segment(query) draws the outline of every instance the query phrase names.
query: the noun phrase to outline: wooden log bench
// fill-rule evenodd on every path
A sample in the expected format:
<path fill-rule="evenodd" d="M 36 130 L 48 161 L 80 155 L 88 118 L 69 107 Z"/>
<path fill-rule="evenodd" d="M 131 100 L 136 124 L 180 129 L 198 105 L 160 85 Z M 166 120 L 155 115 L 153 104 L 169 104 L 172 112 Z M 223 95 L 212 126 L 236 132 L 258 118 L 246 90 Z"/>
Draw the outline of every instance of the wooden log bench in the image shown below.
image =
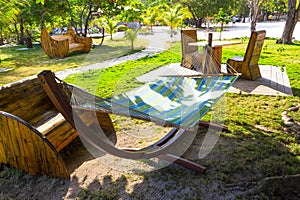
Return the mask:
<path fill-rule="evenodd" d="M 45 27 L 42 28 L 41 37 L 41 42 L 43 49 L 47 55 L 51 58 L 62 58 L 66 57 L 69 52 L 81 52 L 88 53 L 90 50 L 92 46 L 92 38 L 88 37 L 82 37 L 77 35 L 74 31 L 71 26 L 69 26 L 66 34 L 53 36 L 50 36 Z"/>
<path fill-rule="evenodd" d="M 48 175 L 54 177 L 61 177 L 68 178 L 69 174 L 67 166 L 60 152 L 79 135 L 59 112 L 52 103 L 41 84 L 39 79 L 36 76 L 0 87 L 0 163 L 6 164 L 13 168 L 20 169 L 28 173 L 35 175 Z M 98 122 L 93 121 L 89 121 L 89 124 L 99 123 L 105 123 L 106 132 L 114 132 L 113 125 L 108 123 L 112 120 L 104 120 L 110 117 L 106 114 L 97 113 Z M 83 113 L 87 115 L 91 113 Z M 90 119 L 88 116 L 86 119 Z"/>

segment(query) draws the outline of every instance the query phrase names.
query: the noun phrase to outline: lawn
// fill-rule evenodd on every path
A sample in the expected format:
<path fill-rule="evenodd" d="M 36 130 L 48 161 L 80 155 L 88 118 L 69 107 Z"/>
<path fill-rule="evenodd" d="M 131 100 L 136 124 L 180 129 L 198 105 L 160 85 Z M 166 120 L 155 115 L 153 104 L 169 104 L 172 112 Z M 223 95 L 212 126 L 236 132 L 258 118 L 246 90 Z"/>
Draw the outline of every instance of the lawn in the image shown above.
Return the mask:
<path fill-rule="evenodd" d="M 160 196 L 169 197 L 173 199 L 195 199 L 203 197 L 210 199 L 215 199 L 219 197 L 228 198 L 232 197 L 244 199 L 251 198 L 265 199 L 295 196 L 292 190 L 300 184 L 295 184 L 290 187 L 282 187 L 282 176 L 300 174 L 300 136 L 298 131 L 285 125 L 281 117 L 282 112 L 300 103 L 300 77 L 299 73 L 300 63 L 300 45 L 285 45 L 275 44 L 275 40 L 266 39 L 259 63 L 286 68 L 290 81 L 294 96 L 273 96 L 238 94 L 227 93 L 219 103 L 225 105 L 226 116 L 223 123 L 230 128 L 230 133 L 223 133 L 211 153 L 203 159 L 196 158 L 192 155 L 199 141 L 196 142 L 184 156 L 188 158 L 193 157 L 195 161 L 209 167 L 205 175 L 199 175 L 187 170 L 171 166 L 154 172 L 138 174 L 122 173 L 120 177 L 113 175 L 102 179 L 96 178 L 88 185 L 81 185 L 80 181 L 75 182 L 81 187 L 77 198 L 84 199 L 102 198 L 111 199 L 122 198 L 124 194 L 133 199 L 143 199 L 145 194 L 151 194 L 153 198 Z M 170 63 L 181 62 L 180 43 L 174 43 L 169 51 L 135 61 L 131 61 L 108 68 L 69 76 L 65 81 L 75 84 L 99 96 L 107 97 L 130 90 L 141 85 L 135 78 L 147 72 Z M 28 57 L 24 60 L 18 62 L 26 62 L 26 66 L 19 65 L 15 67 L 16 62 L 14 58 L 17 47 L 10 47 L 9 50 L 14 52 L 9 59 L 9 53 L 3 54 L 6 56 L 0 66 L 12 66 L 16 69 L 12 72 L 0 74 L 3 84 L 10 81 L 10 76 L 16 72 L 23 75 L 21 68 L 25 71 L 26 67 L 35 66 L 40 69 L 29 74 L 39 73 L 43 67 L 35 63 L 35 58 Z M 39 55 L 49 69 L 56 70 L 79 66 L 82 63 L 86 64 L 94 62 L 77 55 L 70 57 L 65 60 L 51 60 L 36 49 L 33 57 Z M 243 55 L 246 48 L 247 42 L 241 44 L 223 48 L 223 62 L 236 55 Z M 8 179 L 13 176 L 4 169 L 0 174 L 0 188 L 6 184 L 16 184 L 16 179 L 24 184 L 27 180 L 21 175 Z M 50 183 L 57 183 L 57 192 L 64 188 L 69 187 L 55 180 Z M 273 185 L 266 178 L 280 176 L 277 182 Z M 300 120 L 299 112 L 291 114 L 295 119 Z M 203 118 L 209 122 L 211 116 L 211 112 Z M 222 105 L 217 104 L 212 110 L 216 110 Z M 105 187 L 104 182 L 109 180 L 109 187 Z M 98 189 L 90 189 L 99 184 Z M 173 196 L 163 196 L 172 192 Z M 56 66 L 59 62 L 59 68 L 51 68 Z M 284 190 L 279 192 L 278 187 Z M 149 192 L 140 192 L 145 190 Z"/>
<path fill-rule="evenodd" d="M 293 97 L 279 96 L 249 95 L 243 94 L 243 95 L 227 93 L 225 97 L 226 111 L 225 125 L 227 125 L 231 131 L 230 133 L 222 133 L 222 141 L 214 148 L 219 150 L 215 156 L 211 155 L 205 160 L 204 165 L 213 166 L 217 173 L 208 172 L 208 177 L 209 181 L 219 181 L 223 184 L 230 184 L 240 182 L 245 182 L 258 181 L 268 177 L 296 174 L 300 174 L 300 136 L 298 132 L 292 128 L 285 126 L 281 117 L 282 112 L 300 103 L 300 81 L 299 76 L 300 60 L 298 56 L 300 53 L 300 45 L 287 45 L 275 44 L 275 40 L 267 39 L 265 43 L 259 64 L 271 65 L 283 68 L 286 68 L 294 95 Z M 135 78 L 149 71 L 173 62 L 180 62 L 181 56 L 176 52 L 180 51 L 180 44 L 174 44 L 170 50 L 155 56 L 125 63 L 114 67 L 81 74 L 69 76 L 66 81 L 76 84 L 102 97 L 107 97 L 130 90 L 142 84 L 138 82 Z M 223 48 L 223 62 L 226 62 L 227 58 L 237 55 L 243 55 L 247 45 L 247 41 L 246 43 Z M 300 120 L 299 112 L 291 114 L 295 119 Z M 210 113 L 203 118 L 210 121 Z M 217 109 L 218 105 L 212 109 Z M 195 182 L 200 181 L 192 179 Z"/>
<path fill-rule="evenodd" d="M 106 38 L 102 46 L 95 47 L 91 49 L 90 53 L 86 54 L 76 53 L 72 53 L 67 57 L 63 59 L 50 59 L 44 52 L 40 44 L 34 45 L 34 49 L 26 49 L 25 46 L 14 46 L 10 47 L 0 48 L 0 68 L 12 68 L 12 71 L 0 73 L 0 86 L 5 84 L 11 82 L 33 75 L 35 75 L 44 70 L 60 71 L 65 69 L 88 65 L 116 58 L 132 53 L 131 49 L 130 42 L 125 40 L 121 38 L 116 38 L 112 41 L 108 38 Z M 145 40 L 138 39 L 135 43 L 135 52 L 145 48 L 148 42 Z"/>

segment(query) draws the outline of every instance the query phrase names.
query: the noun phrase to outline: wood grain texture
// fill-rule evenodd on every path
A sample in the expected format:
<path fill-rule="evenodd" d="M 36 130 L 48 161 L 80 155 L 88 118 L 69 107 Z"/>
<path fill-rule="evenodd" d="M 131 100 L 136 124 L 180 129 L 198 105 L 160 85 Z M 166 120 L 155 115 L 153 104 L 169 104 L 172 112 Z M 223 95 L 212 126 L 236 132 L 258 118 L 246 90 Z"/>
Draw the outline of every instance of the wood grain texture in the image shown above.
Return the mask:
<path fill-rule="evenodd" d="M 81 37 L 77 35 L 76 35 L 71 26 L 69 26 L 66 34 L 55 36 L 50 36 L 45 27 L 43 29 L 42 27 L 41 36 L 41 43 L 44 50 L 47 55 L 51 58 L 63 58 L 67 56 L 68 52 L 82 52 L 87 53 L 90 51 L 92 44 L 92 38 L 86 37 Z"/>
<path fill-rule="evenodd" d="M 41 85 L 37 77 L 30 77 L 30 78 L 6 85 L 0 88 L 0 162 L 9 165 L 14 168 L 21 169 L 30 174 L 47 175 L 57 177 L 63 177 L 67 178 L 69 175 L 66 166 L 59 153 L 65 147 L 79 135 L 77 133 L 57 110 L 52 103 Z"/>
<path fill-rule="evenodd" d="M 227 60 L 227 63 L 234 68 L 237 72 L 242 73 L 241 78 L 252 80 L 256 80 L 260 78 L 261 76 L 261 72 L 260 74 L 258 63 L 261 52 L 263 45 L 266 33 L 266 32 L 267 31 L 264 30 L 260 31 L 253 31 L 250 38 L 243 61 L 235 59 L 236 58 L 231 58 Z"/>
<path fill-rule="evenodd" d="M 21 119 L 13 115 L 0 111 L 0 123 L 1 127 L 0 132 L 0 162 L 5 164 L 9 164 L 12 168 L 20 169 L 28 173 L 36 175 L 47 175 L 55 177 L 62 177 L 66 178 L 69 177 L 65 164 L 61 157 L 54 147 L 44 136 L 28 123 Z"/>

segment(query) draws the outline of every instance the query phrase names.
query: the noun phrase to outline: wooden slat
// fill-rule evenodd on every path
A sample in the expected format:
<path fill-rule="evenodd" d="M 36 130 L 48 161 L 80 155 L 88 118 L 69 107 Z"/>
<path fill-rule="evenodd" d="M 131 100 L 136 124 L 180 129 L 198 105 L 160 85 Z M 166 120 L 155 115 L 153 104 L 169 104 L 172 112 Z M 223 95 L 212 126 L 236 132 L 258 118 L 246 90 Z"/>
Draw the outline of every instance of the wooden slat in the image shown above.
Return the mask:
<path fill-rule="evenodd" d="M 242 63 L 238 62 L 233 59 L 228 59 L 228 63 L 239 72 L 243 73 L 242 74 L 241 77 L 247 79 L 251 80 L 255 80 L 261 77 L 260 71 L 259 70 L 258 63 L 261 52 L 263 45 L 266 33 L 265 31 L 255 31 L 251 33 L 251 36 Z"/>
<path fill-rule="evenodd" d="M 28 170 L 28 168 L 25 155 L 24 153 L 24 149 L 22 141 L 20 140 L 21 138 L 20 126 L 20 124 L 18 121 L 14 120 L 8 120 L 8 124 L 11 130 L 10 129 L 12 144 L 13 142 L 13 151 L 15 155 L 16 158 L 17 168 Z"/>
<path fill-rule="evenodd" d="M 48 175 L 56 177 L 65 177 L 65 178 L 69 176 L 64 163 L 61 157 L 52 145 L 51 143 L 29 124 L 18 118 L 12 115 L 2 112 L 1 111 L 0 118 L 0 122 L 3 126 L 0 130 L 1 143 L 4 148 L 1 148 L 1 155 L 5 152 L 5 157 L 1 157 L 1 162 L 8 164 L 12 167 L 23 170 L 31 174 Z"/>
<path fill-rule="evenodd" d="M 12 167 L 17 168 L 17 166 L 15 154 L 13 150 L 13 143 L 12 143 L 10 130 L 9 123 L 8 124 L 9 119 L 5 116 L 1 115 L 1 121 L 5 122 L 3 123 L 4 127 L 1 127 L 1 134 L 3 134 L 4 144 L 5 152 L 7 160 L 7 164 L 8 162 Z"/>
<path fill-rule="evenodd" d="M 37 77 L 30 77 L 30 78 L 13 83 L 0 87 L 0 110 L 7 112 L 12 113 L 3 115 L 4 112 L 1 112 L 0 117 L 0 162 L 3 163 L 8 164 L 12 167 L 23 170 L 31 174 L 35 174 L 65 177 L 69 176 L 64 162 L 58 152 L 66 146 L 78 136 L 75 130 L 66 122 L 64 118 L 59 122 L 55 128 L 51 127 L 54 124 L 47 124 L 47 122 L 58 112 L 50 100 L 40 83 Z M 32 127 L 29 123 L 40 126 L 45 123 L 51 131 L 50 131 L 44 136 Z M 55 141 L 55 145 L 51 143 L 51 140 Z M 45 137 L 46 135 L 49 139 Z"/>
<path fill-rule="evenodd" d="M 6 120 L 4 116 L 0 114 L 0 128 L 1 126 L 0 131 L 0 162 L 6 164 L 7 164 L 9 159 L 6 154 L 7 146 L 6 141 L 7 139 L 4 131 L 6 130 Z"/>
<path fill-rule="evenodd" d="M 25 126 L 19 126 L 21 134 L 22 132 L 20 139 L 23 143 L 23 148 L 27 163 L 27 172 L 31 174 L 37 174 L 38 172 L 38 171 L 35 166 L 36 160 L 37 159 L 35 155 L 35 148 L 32 139 L 32 131 L 28 128 Z"/>

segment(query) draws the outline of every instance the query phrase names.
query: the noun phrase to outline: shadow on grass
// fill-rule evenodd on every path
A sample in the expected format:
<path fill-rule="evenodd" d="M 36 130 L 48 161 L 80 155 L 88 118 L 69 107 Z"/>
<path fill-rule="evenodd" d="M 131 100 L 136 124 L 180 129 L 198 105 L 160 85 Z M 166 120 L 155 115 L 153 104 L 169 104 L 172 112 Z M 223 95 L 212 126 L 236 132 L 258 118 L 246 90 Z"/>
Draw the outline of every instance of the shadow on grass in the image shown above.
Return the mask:
<path fill-rule="evenodd" d="M 299 97 L 300 99 L 300 89 L 298 88 L 292 87 L 293 95 Z"/>

